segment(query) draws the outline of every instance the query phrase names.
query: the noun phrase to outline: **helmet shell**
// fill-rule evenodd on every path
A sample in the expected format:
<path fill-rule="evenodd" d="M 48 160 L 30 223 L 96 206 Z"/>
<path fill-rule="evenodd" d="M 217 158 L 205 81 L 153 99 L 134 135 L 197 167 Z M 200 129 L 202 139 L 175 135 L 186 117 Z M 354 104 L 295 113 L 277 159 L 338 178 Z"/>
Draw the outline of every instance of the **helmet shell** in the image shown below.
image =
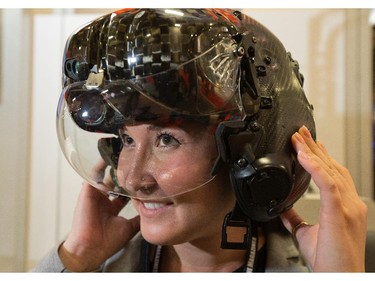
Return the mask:
<path fill-rule="evenodd" d="M 76 138 L 83 132 L 69 134 L 70 127 L 64 124 L 68 114 L 76 125 L 86 133 L 113 134 L 127 122 L 160 120 L 169 122 L 179 118 L 215 125 L 226 122 L 241 122 L 238 133 L 250 132 L 251 138 L 242 137 L 240 143 L 217 139 L 219 154 L 222 161 L 230 165 L 242 152 L 242 144 L 248 145 L 255 160 L 270 154 L 281 154 L 291 159 L 291 189 L 286 192 L 275 190 L 277 186 L 263 191 L 280 195 L 273 200 L 272 215 L 267 202 L 260 206 L 252 202 L 252 192 L 236 192 L 237 197 L 246 197 L 240 205 L 249 217 L 253 216 L 252 210 L 260 210 L 261 215 L 255 215 L 262 220 L 272 218 L 289 207 L 302 196 L 310 183 L 310 176 L 295 159 L 295 154 L 290 141 L 291 135 L 304 124 L 316 138 L 313 109 L 306 97 L 303 88 L 303 77 L 299 70 L 299 65 L 286 50 L 278 38 L 262 24 L 248 16 L 232 10 L 221 9 L 125 9 L 101 17 L 85 25 L 72 34 L 66 44 L 63 59 L 62 79 L 63 89 L 58 108 L 58 128 L 60 142 L 70 163 L 80 172 L 83 160 L 76 161 L 80 167 L 73 163 L 70 154 L 73 149 L 76 158 L 83 157 L 81 151 L 71 144 L 71 134 Z M 84 153 L 90 154 L 86 146 Z M 119 148 L 109 148 L 113 152 Z M 111 160 L 117 156 L 110 155 Z"/>

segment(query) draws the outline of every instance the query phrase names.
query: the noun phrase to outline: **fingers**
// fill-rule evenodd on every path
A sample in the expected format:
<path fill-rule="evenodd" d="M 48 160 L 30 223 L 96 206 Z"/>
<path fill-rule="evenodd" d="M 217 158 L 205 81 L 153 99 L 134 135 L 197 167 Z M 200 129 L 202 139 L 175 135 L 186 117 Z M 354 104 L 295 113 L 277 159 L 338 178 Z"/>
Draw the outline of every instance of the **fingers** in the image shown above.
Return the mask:
<path fill-rule="evenodd" d="M 103 180 L 105 176 L 105 170 L 107 166 L 106 162 L 102 159 L 100 158 L 98 162 L 93 167 L 91 173 L 92 173 L 92 177 L 95 182 L 103 182 Z"/>
<path fill-rule="evenodd" d="M 101 157 L 93 167 L 91 171 L 91 176 L 94 181 L 101 190 L 108 191 L 113 190 L 114 186 L 114 185 L 111 173 L 113 169 L 109 166 L 107 164 Z"/>
<path fill-rule="evenodd" d="M 321 142 L 317 141 L 317 145 L 318 145 L 320 149 L 329 160 L 333 167 L 335 168 L 342 178 L 344 182 L 344 184 L 346 184 L 348 188 L 344 189 L 343 191 L 352 198 L 354 198 L 351 196 L 358 195 L 355 185 L 348 169 L 339 164 L 336 160 L 331 157 L 328 152 L 324 145 Z"/>
<path fill-rule="evenodd" d="M 315 142 L 311 136 L 307 128 L 303 126 L 292 137 L 292 143 L 297 153 L 299 162 L 307 172 L 311 174 L 312 178 L 320 190 L 320 201 L 321 205 L 320 214 L 326 219 L 322 222 L 328 222 L 345 227 L 356 221 L 364 221 L 366 217 L 366 209 L 363 202 L 359 197 L 354 183 L 349 171 L 330 156 L 323 144 L 319 141 Z"/>
<path fill-rule="evenodd" d="M 96 201 L 98 205 L 103 207 L 108 204 L 110 205 L 110 213 L 113 215 L 118 215 L 123 208 L 127 205 L 130 200 L 130 198 L 124 197 L 116 197 L 118 198 L 111 197 L 110 199 L 107 193 L 108 189 L 104 184 L 100 184 L 96 187 L 93 186 L 88 183 L 84 183 L 82 187 L 82 191 L 80 195 L 81 199 L 80 198 L 81 203 L 83 199 L 91 198 L 91 199 Z"/>
<path fill-rule="evenodd" d="M 332 184 L 332 180 L 338 182 L 347 184 L 349 181 L 350 187 L 350 192 L 355 191 L 355 188 L 349 172 L 342 166 L 338 163 L 331 157 L 322 143 L 318 141 L 316 142 L 313 140 L 309 131 L 304 125 L 299 131 L 292 136 L 292 143 L 294 147 L 297 152 L 300 162 L 304 167 L 312 176 L 317 175 L 324 176 L 324 182 L 330 179 L 327 184 L 322 185 L 325 186 Z M 319 180 L 317 176 L 317 180 Z"/>
<path fill-rule="evenodd" d="M 292 143 L 297 153 L 299 162 L 312 177 L 320 190 L 322 198 L 327 199 L 322 201 L 322 208 L 326 205 L 332 208 L 339 208 L 341 203 L 342 195 L 349 192 L 346 187 L 348 184 L 347 174 L 343 172 L 344 167 L 338 169 L 338 165 L 328 154 L 324 147 L 320 144 L 315 142 L 312 138 L 309 131 L 306 127 L 302 127 L 299 131 L 292 136 Z M 351 189 L 355 189 L 354 185 L 349 188 Z"/>
<path fill-rule="evenodd" d="M 280 217 L 284 225 L 290 233 L 292 233 L 295 238 L 297 237 L 297 232 L 299 232 L 304 228 L 309 227 L 309 224 L 303 220 L 297 212 L 293 208 L 281 214 Z"/>
<path fill-rule="evenodd" d="M 294 233 L 299 242 L 300 248 L 306 258 L 314 271 L 333 271 L 342 270 L 357 271 L 363 268 L 365 238 L 367 219 L 367 210 L 365 204 L 359 197 L 353 180 L 348 170 L 331 157 L 322 143 L 313 139 L 306 127 L 301 127 L 292 137 L 292 144 L 297 153 L 298 161 L 306 171 L 310 174 L 320 191 L 319 223 L 311 226 L 307 226 L 294 210 L 290 210 L 281 216 L 283 223 L 290 232 Z"/>
<path fill-rule="evenodd" d="M 125 232 L 124 232 L 127 237 L 125 238 L 128 240 L 130 240 L 135 235 L 139 232 L 140 228 L 140 216 L 138 215 L 128 220 L 127 228 Z"/>
<path fill-rule="evenodd" d="M 131 198 L 120 197 L 122 198 L 116 198 L 110 199 L 111 201 L 112 202 L 114 215 L 118 215 L 123 208 L 129 203 L 130 199 Z"/>

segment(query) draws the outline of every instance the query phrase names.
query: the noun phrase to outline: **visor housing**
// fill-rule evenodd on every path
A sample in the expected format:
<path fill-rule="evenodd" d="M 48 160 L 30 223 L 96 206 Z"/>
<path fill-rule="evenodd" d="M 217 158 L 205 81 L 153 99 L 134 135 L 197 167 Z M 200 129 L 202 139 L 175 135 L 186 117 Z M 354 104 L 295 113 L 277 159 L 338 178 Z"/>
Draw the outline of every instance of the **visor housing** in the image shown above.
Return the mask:
<path fill-rule="evenodd" d="M 207 11 L 187 10 L 173 14 L 176 10 L 133 10 L 126 13 L 119 12 L 98 19 L 87 25 L 72 35 L 67 44 L 64 57 L 63 82 L 64 87 L 60 97 L 57 113 L 57 129 L 59 141 L 65 156 L 73 168 L 92 185 L 97 186 L 105 183 L 109 189 L 135 197 L 118 179 L 118 165 L 122 146 L 119 133 L 124 127 L 142 123 L 156 124 L 159 126 L 172 127 L 185 122 L 194 122 L 205 128 L 204 133 L 213 137 L 217 124 L 224 120 L 242 120 L 245 116 L 242 106 L 239 84 L 241 56 L 238 42 L 232 37 L 239 32 L 236 27 L 225 19 L 220 21 Z M 217 153 L 207 160 L 208 166 L 206 175 L 189 186 L 175 188 L 176 192 L 192 190 L 212 180 L 213 176 L 210 172 L 214 164 L 212 159 L 217 157 Z M 186 167 L 195 163 L 185 162 Z M 163 163 L 159 162 L 158 167 L 162 167 Z"/>

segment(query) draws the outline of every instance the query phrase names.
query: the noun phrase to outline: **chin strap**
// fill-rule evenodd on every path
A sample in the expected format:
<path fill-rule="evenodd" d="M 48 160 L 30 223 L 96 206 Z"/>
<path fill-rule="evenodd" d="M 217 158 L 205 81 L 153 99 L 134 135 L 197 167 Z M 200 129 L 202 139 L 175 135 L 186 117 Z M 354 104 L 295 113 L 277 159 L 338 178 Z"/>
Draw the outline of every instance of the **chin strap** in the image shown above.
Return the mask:
<path fill-rule="evenodd" d="M 231 212 L 226 215 L 222 227 L 222 235 L 221 248 L 226 249 L 249 249 L 251 245 L 252 231 L 251 232 L 252 226 L 251 221 L 242 211 L 237 202 L 234 208 Z M 234 229 L 238 231 L 239 228 L 243 230 L 244 233 L 242 241 L 233 241 L 227 238 L 231 235 L 227 233 Z"/>

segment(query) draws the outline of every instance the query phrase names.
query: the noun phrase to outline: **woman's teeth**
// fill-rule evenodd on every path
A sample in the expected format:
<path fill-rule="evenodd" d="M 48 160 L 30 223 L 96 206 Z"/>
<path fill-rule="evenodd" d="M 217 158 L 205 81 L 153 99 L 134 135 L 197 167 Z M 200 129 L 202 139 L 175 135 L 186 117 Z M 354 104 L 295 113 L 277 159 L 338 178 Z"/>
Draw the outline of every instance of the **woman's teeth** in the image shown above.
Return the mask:
<path fill-rule="evenodd" d="M 161 208 L 167 205 L 168 204 L 163 203 L 149 202 L 143 202 L 144 205 L 146 209 L 156 209 Z"/>

